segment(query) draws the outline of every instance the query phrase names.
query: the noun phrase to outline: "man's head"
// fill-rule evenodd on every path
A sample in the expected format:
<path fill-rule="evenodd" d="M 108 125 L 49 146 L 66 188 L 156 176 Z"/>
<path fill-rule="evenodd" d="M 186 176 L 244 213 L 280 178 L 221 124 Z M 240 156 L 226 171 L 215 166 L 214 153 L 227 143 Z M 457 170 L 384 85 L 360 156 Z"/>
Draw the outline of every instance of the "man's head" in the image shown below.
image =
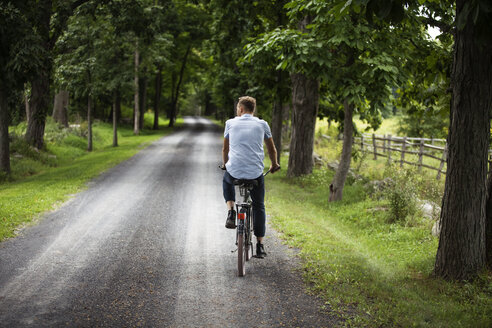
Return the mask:
<path fill-rule="evenodd" d="M 256 108 L 256 102 L 255 98 L 248 96 L 242 96 L 244 97 L 240 97 L 237 106 L 237 113 L 239 117 L 243 114 L 253 114 Z"/>

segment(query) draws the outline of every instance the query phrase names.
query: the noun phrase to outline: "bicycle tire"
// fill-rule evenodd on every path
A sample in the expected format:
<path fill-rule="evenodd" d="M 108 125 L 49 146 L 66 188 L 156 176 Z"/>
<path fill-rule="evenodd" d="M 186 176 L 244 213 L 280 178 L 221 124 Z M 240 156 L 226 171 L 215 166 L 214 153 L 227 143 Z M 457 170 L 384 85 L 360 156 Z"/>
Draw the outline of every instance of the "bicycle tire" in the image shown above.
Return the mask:
<path fill-rule="evenodd" d="M 251 241 L 252 237 L 251 224 L 251 222 L 248 215 L 246 227 L 246 231 L 245 238 L 246 236 L 245 243 L 245 257 L 246 261 L 248 261 L 252 258 L 253 254 L 253 249 Z"/>
<path fill-rule="evenodd" d="M 245 275 L 245 265 L 246 265 L 245 261 L 246 255 L 246 251 L 245 247 L 246 243 L 245 239 L 245 235 L 244 233 L 238 235 L 238 252 L 237 250 L 238 256 L 238 276 L 242 277 L 243 276 Z"/>
<path fill-rule="evenodd" d="M 248 261 L 252 258 L 252 246 L 250 242 L 246 241 L 245 252 L 245 260 Z"/>

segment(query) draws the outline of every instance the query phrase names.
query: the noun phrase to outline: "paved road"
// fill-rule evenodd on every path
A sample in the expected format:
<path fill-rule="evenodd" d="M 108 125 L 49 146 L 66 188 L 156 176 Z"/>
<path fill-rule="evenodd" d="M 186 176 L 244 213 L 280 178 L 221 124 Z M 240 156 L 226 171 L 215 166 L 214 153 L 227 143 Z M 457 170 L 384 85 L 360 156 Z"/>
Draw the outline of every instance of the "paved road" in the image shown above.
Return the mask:
<path fill-rule="evenodd" d="M 320 311 L 319 301 L 305 294 L 299 274 L 294 271 L 296 261 L 270 228 L 265 240 L 268 259 L 254 259 L 248 263 L 246 277 L 236 277 L 236 255 L 230 252 L 234 247 L 234 232 L 224 228 L 225 210 L 221 194 L 221 173 L 216 167 L 220 161 L 221 131 L 206 119 L 188 117 L 184 128 L 154 143 L 129 160 L 108 171 L 91 183 L 89 189 L 79 194 L 56 211 L 46 215 L 38 225 L 26 229 L 17 237 L 0 244 L 0 327 L 55 327 L 59 326 L 116 327 L 295 327 L 329 327 L 336 321 L 329 315 Z"/>

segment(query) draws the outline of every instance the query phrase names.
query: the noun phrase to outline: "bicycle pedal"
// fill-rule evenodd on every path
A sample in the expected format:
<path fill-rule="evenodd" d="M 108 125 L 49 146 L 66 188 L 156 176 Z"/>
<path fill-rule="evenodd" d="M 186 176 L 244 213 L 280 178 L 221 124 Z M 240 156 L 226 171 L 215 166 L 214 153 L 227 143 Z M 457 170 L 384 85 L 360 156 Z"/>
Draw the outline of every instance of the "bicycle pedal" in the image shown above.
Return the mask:
<path fill-rule="evenodd" d="M 234 253 L 238 251 L 238 249 L 234 249 L 236 250 L 231 250 L 231 253 Z"/>

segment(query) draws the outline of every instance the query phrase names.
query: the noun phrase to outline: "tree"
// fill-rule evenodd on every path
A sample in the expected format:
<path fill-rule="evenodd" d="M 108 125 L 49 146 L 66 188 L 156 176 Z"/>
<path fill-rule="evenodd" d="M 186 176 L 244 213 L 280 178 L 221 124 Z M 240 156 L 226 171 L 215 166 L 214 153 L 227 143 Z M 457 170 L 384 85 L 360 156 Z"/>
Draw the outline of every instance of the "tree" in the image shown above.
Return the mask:
<path fill-rule="evenodd" d="M 62 86 L 73 92 L 75 98 L 85 98 L 87 102 L 88 144 L 88 151 L 93 151 L 93 135 L 92 130 L 94 98 L 103 93 L 104 93 L 107 79 L 103 77 L 104 67 L 100 58 L 107 55 L 105 51 L 107 48 L 102 47 L 105 39 L 103 35 L 109 33 L 110 27 L 102 16 L 97 16 L 98 4 L 94 2 L 89 2 L 79 7 L 75 12 L 75 15 L 71 18 L 66 31 L 57 44 L 58 49 L 62 54 L 56 58 L 58 83 Z"/>
<path fill-rule="evenodd" d="M 42 64 L 38 55 L 43 52 L 43 49 L 39 48 L 36 37 L 32 32 L 28 17 L 31 3 L 0 3 L 0 34 L 0 173 L 10 174 L 10 154 L 9 135 L 8 131 L 10 119 L 9 101 L 16 92 L 23 89 L 23 84 L 27 81 L 27 77 L 41 68 Z"/>
<path fill-rule="evenodd" d="M 159 128 L 159 116 L 162 92 L 162 78 L 163 70 L 169 67 L 170 63 L 169 56 L 170 58 L 170 49 L 172 45 L 171 36 L 167 32 L 168 26 L 160 27 L 161 34 L 157 35 L 152 45 L 152 55 L 149 57 L 153 59 L 154 75 L 154 118 L 153 129 L 156 130 Z"/>
<path fill-rule="evenodd" d="M 130 1 L 118 0 L 114 0 L 109 4 L 109 8 L 111 15 L 111 24 L 115 29 L 117 35 L 124 35 L 132 40 L 133 48 L 134 80 L 134 113 L 133 118 L 134 130 L 134 134 L 139 134 L 141 127 L 140 111 L 141 101 L 140 80 L 144 66 L 142 68 L 141 63 L 145 61 L 146 54 L 145 52 L 153 40 L 155 32 L 153 14 L 153 9 L 159 5 L 154 6 L 154 1 L 146 0 Z"/>
<path fill-rule="evenodd" d="M 476 275 L 486 265 L 485 229 L 487 190 L 486 186 L 488 153 L 490 133 L 490 111 L 492 107 L 492 8 L 482 6 L 480 1 L 470 2 L 456 0 L 457 27 L 455 39 L 452 79 L 452 94 L 450 124 L 448 140 L 448 151 L 447 170 L 441 216 L 441 232 L 435 267 L 435 273 L 440 276 L 453 279 L 467 279 Z"/>
<path fill-rule="evenodd" d="M 313 155 L 315 126 L 318 109 L 320 76 L 315 72 L 326 67 L 324 61 L 316 61 L 320 56 L 322 44 L 316 42 L 307 28 L 313 18 L 307 16 L 299 18 L 293 17 L 291 21 L 300 20 L 299 28 L 277 28 L 270 32 L 260 35 L 254 42 L 246 46 L 247 51 L 246 58 L 253 58 L 264 55 L 273 55 L 277 60 L 276 69 L 281 69 L 290 72 L 291 79 L 293 112 L 292 117 L 292 128 L 289 155 L 289 161 L 287 175 L 292 177 L 311 173 L 313 166 Z"/>
<path fill-rule="evenodd" d="M 486 256 L 486 192 L 487 158 L 490 134 L 490 111 L 492 104 L 492 8 L 487 1 L 478 0 L 474 1 L 457 0 L 454 24 L 454 52 L 451 79 L 451 91 L 450 122 L 448 140 L 447 170 L 441 216 L 441 232 L 434 270 L 436 275 L 449 279 L 472 279 L 485 266 Z M 425 24 L 430 24 L 445 30 L 446 25 L 432 16 L 421 16 L 422 3 L 418 1 L 409 1 L 404 5 L 397 1 L 388 1 L 373 0 L 369 1 L 340 1 L 338 9 L 362 7 L 368 16 L 375 16 L 382 20 L 404 23 L 408 20 L 418 20 Z M 423 4 L 431 12 L 449 10 L 449 3 L 442 1 Z M 446 17 L 446 15 L 436 15 L 436 17 Z"/>
<path fill-rule="evenodd" d="M 28 19 L 32 25 L 31 30 L 35 38 L 36 46 L 43 50 L 37 54 L 38 59 L 41 63 L 41 67 L 30 77 L 31 87 L 31 98 L 29 106 L 30 110 L 26 135 L 26 139 L 31 145 L 41 149 L 44 144 L 44 133 L 45 123 L 50 101 L 50 87 L 52 78 L 53 58 L 53 49 L 59 37 L 63 32 L 66 27 L 67 21 L 76 8 L 89 0 L 60 1 L 48 0 L 41 0 L 39 1 L 30 1 L 31 10 Z"/>

